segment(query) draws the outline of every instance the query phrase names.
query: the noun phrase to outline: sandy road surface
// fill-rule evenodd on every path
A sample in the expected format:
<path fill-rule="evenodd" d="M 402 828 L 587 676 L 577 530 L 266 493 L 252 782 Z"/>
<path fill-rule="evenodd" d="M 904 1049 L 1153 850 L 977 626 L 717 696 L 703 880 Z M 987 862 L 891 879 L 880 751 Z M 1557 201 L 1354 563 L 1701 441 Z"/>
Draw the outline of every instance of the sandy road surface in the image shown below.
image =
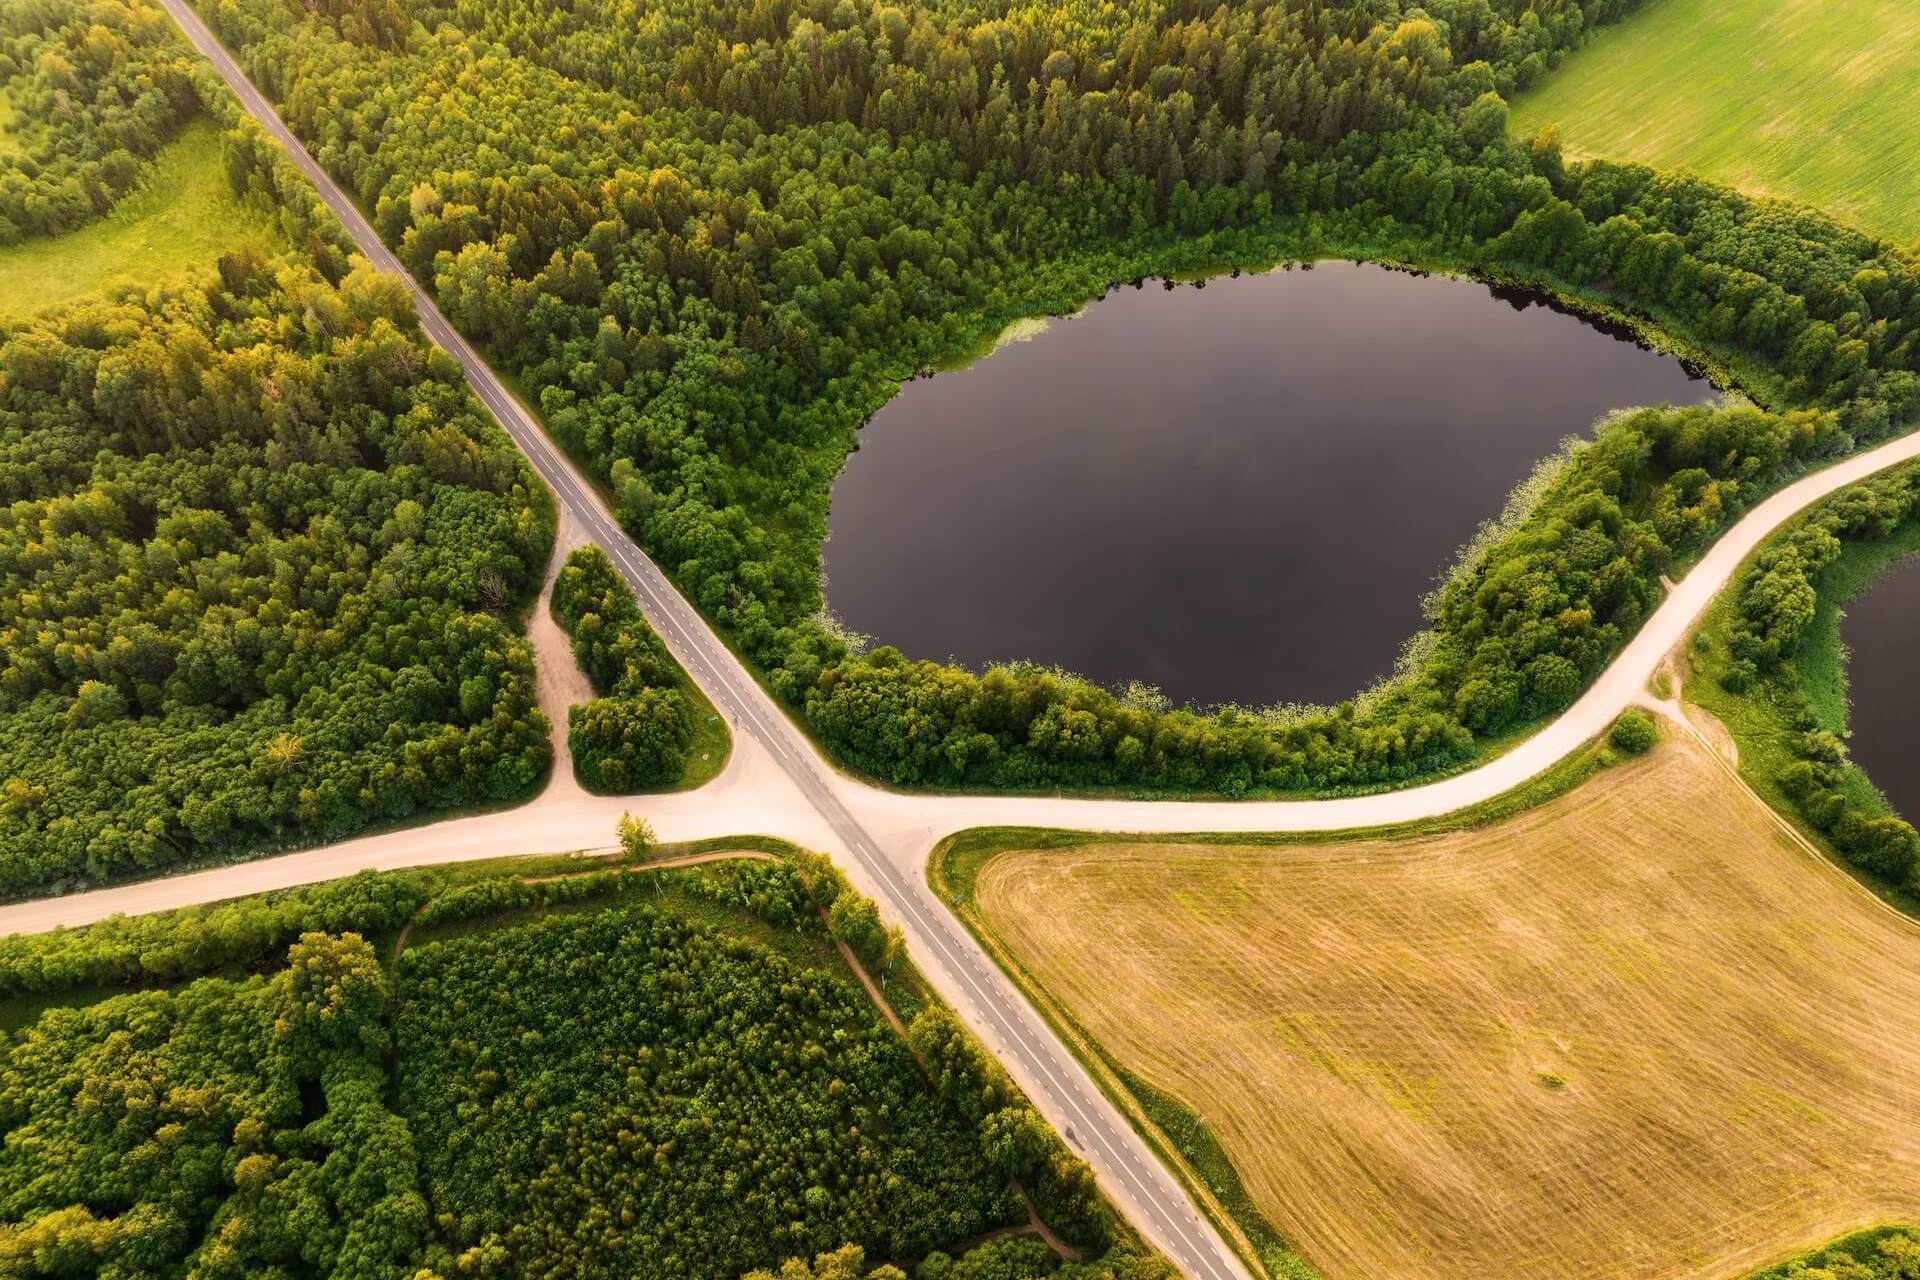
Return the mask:
<path fill-rule="evenodd" d="M 1449 780 L 1381 796 L 1311 802 L 1238 803 L 913 796 L 881 791 L 840 773 L 822 757 L 634 542 L 472 347 L 451 326 L 182 0 L 161 1 L 260 123 L 288 149 L 371 262 L 408 280 L 425 333 L 459 360 L 474 390 L 553 490 L 583 538 L 605 547 L 671 651 L 732 724 L 735 750 L 723 774 L 699 791 L 621 801 L 555 786 L 526 806 L 379 834 L 261 861 L 0 909 L 0 931 L 30 931 L 89 922 L 108 914 L 150 912 L 382 868 L 609 846 L 619 813 L 632 807 L 669 840 L 766 833 L 831 852 L 905 931 L 917 963 L 1098 1173 L 1104 1187 L 1140 1229 L 1193 1277 L 1222 1280 L 1247 1273 L 1066 1049 L 927 888 L 921 867 L 935 839 L 977 825 L 1014 824 L 1144 832 L 1342 829 L 1438 815 L 1495 796 L 1541 773 L 1608 725 L 1621 708 L 1639 699 L 1656 664 L 1689 630 L 1744 557 L 1794 511 L 1875 471 L 1920 454 L 1920 432 L 1809 476 L 1759 506 L 1725 535 L 1670 595 L 1620 657 L 1564 716 L 1504 756 Z"/>
<path fill-rule="evenodd" d="M 903 929 L 917 963 L 1057 1127 L 1093 1166 L 1108 1194 L 1152 1241 L 1197 1280 L 1236 1280 L 1247 1271 L 1199 1215 L 1180 1186 L 1097 1090 L 1079 1064 L 926 888 L 916 866 L 893 855 L 870 834 L 841 797 L 849 782 L 834 773 L 610 514 L 597 495 L 378 238 L 360 211 L 309 155 L 184 0 L 161 2 L 258 122 L 287 149 L 371 263 L 406 280 L 424 332 L 459 361 L 472 388 L 540 474 L 583 535 L 604 547 L 668 647 L 734 728 L 735 749 L 720 777 L 697 792 L 649 798 L 640 807 L 664 838 L 753 833 L 778 834 L 837 854 L 851 877 Z M 353 869 L 511 853 L 604 846 L 623 804 L 551 788 L 529 807 L 394 832 L 302 854 L 134 886 L 125 895 L 87 894 L 55 904 L 32 904 L 0 920 L 0 928 L 45 928 L 115 911 L 146 911 L 343 874 Z"/>

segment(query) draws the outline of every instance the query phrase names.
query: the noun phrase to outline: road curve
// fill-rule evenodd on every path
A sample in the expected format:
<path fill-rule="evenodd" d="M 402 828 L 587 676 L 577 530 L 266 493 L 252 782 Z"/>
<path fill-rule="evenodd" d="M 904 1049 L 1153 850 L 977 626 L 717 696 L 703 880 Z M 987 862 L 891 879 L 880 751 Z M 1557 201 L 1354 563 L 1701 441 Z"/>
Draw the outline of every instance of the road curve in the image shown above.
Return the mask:
<path fill-rule="evenodd" d="M 356 206 L 315 161 L 184 0 L 161 0 L 170 14 L 253 116 L 287 149 L 370 262 L 406 281 L 425 333 L 458 359 L 471 386 L 589 536 L 607 550 L 671 651 L 742 735 L 752 738 L 811 806 L 854 866 L 855 878 L 905 930 L 914 958 L 1008 1066 L 1039 1107 L 1089 1161 L 1109 1193 L 1153 1242 L 1196 1280 L 1245 1280 L 1246 1270 L 1117 1110 L 1098 1091 L 1072 1055 L 950 915 L 933 900 L 920 877 L 887 855 L 842 801 L 834 778 L 805 739 L 605 509 L 597 495 L 375 234 Z M 497 815 L 516 827 L 526 820 L 512 813 Z"/>
<path fill-rule="evenodd" d="M 735 727 L 735 754 L 719 778 L 696 792 L 628 799 L 595 797 L 559 786 L 517 809 L 452 819 L 229 867 L 0 908 L 0 932 L 27 932 L 88 923 L 113 913 L 137 914 L 329 879 L 356 871 L 607 846 L 622 810 L 640 810 L 666 840 L 749 833 L 777 835 L 840 855 L 851 876 L 905 930 L 913 957 L 1097 1173 L 1103 1186 L 1142 1231 L 1189 1275 L 1205 1280 L 1245 1277 L 1243 1266 L 1069 1052 L 925 885 L 924 858 L 935 841 L 955 831 L 982 825 L 1025 825 L 1136 832 L 1338 830 L 1434 817 L 1494 797 L 1539 775 L 1606 728 L 1623 707 L 1645 698 L 1645 685 L 1664 656 L 1686 637 L 1744 559 L 1798 510 L 1885 467 L 1920 456 L 1920 431 L 1810 474 L 1761 503 L 1718 540 L 1601 676 L 1562 716 L 1510 751 L 1469 772 L 1423 786 L 1372 796 L 1317 801 L 1201 802 L 900 794 L 875 788 L 834 770 L 610 515 L 599 498 L 378 238 L 356 207 L 310 156 L 183 0 L 160 0 L 257 120 L 286 148 L 371 262 L 408 283 L 425 333 L 459 360 L 472 387 L 591 539 L 607 550 L 673 654 Z"/>
<path fill-rule="evenodd" d="M 1314 832 L 1384 825 L 1440 816 L 1498 796 L 1540 775 L 1608 728 L 1623 708 L 1646 699 L 1646 687 L 1665 657 L 1686 639 L 1743 562 L 1772 534 L 1805 507 L 1887 468 L 1920 457 L 1920 430 L 1806 475 L 1758 504 L 1712 545 L 1590 687 L 1558 717 L 1512 749 L 1471 770 L 1431 783 L 1379 794 L 1322 800 L 1258 802 L 1210 801 L 1144 801 L 978 795 L 924 798 L 867 788 L 857 811 L 874 826 L 893 826 L 917 816 L 938 835 L 985 825 L 1020 825 L 1131 832 Z"/>

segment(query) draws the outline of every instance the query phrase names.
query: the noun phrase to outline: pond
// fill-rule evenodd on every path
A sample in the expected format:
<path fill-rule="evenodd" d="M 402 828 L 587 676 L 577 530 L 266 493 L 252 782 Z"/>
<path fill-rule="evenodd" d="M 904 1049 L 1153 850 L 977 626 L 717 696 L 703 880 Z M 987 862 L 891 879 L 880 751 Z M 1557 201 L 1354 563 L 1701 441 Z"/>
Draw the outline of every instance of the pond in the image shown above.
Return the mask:
<path fill-rule="evenodd" d="M 1113 688 L 1139 680 L 1192 705 L 1339 701 L 1390 671 L 1404 643 L 1421 625 L 1420 599 L 1540 458 L 1617 406 L 1709 401 L 1715 390 L 1672 358 L 1521 292 L 1347 262 L 1170 287 L 1126 288 L 959 371 L 911 381 L 867 425 L 834 490 L 824 561 L 828 607 L 846 626 L 916 656 L 973 665 L 1018 658 L 1064 668 Z"/>
<path fill-rule="evenodd" d="M 1896 566 L 1845 606 L 1841 635 L 1849 651 L 1846 668 L 1849 701 L 1850 753 L 1901 815 L 1912 821 L 1920 821 L 1920 685 L 1913 673 L 1914 638 L 1920 634 L 1920 557 Z"/>

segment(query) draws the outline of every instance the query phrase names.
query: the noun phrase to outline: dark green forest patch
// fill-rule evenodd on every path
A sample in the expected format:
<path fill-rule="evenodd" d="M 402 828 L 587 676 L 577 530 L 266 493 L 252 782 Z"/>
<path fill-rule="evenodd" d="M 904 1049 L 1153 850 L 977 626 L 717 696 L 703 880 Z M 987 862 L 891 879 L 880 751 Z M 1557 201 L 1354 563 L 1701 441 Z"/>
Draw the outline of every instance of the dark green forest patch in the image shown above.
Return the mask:
<path fill-rule="evenodd" d="M 657 871 L 581 858 L 544 859 L 525 877 L 497 865 L 376 875 L 181 913 L 6 941 L 0 986 L 74 1001 L 38 1010 L 0 1038 L 0 1265 L 22 1277 L 137 1266 L 182 1275 L 310 1267 L 352 1276 L 512 1275 L 535 1263 L 583 1276 L 733 1277 L 855 1241 L 875 1263 L 950 1265 L 941 1251 L 1028 1219 L 1015 1179 L 1061 1235 L 1101 1260 L 1071 1272 L 1084 1280 L 1164 1280 L 1170 1273 L 1118 1225 L 1090 1177 L 971 1038 L 904 967 L 889 989 L 910 993 L 911 1039 L 890 1028 L 832 944 L 864 905 L 824 859 L 789 851 L 784 858 Z M 164 979 L 165 986 L 103 997 L 93 985 L 118 985 Z M 390 962 L 388 940 L 411 923 L 417 936 Z"/>
<path fill-rule="evenodd" d="M 574 656 L 600 697 L 569 709 L 569 745 L 576 775 L 586 789 L 605 794 L 627 794 L 664 786 L 695 786 L 720 772 L 730 748 L 727 732 L 712 704 L 679 667 L 641 613 L 637 600 L 602 548 L 590 544 L 572 551 L 556 580 L 551 599 L 552 614 L 572 640 Z"/>
<path fill-rule="evenodd" d="M 991 15 L 956 3 L 664 3 L 635 21 L 618 6 L 349 2 L 313 10 L 272 0 L 207 5 L 209 17 L 456 322 L 529 390 L 555 437 L 595 468 L 628 526 L 839 759 L 891 784 L 978 788 L 1078 787 L 1239 795 L 1380 787 L 1445 772 L 1564 707 L 1642 620 L 1660 584 L 1754 499 L 1797 472 L 1900 429 L 1912 414 L 1920 283 L 1912 255 L 1808 211 L 1628 164 L 1565 161 L 1553 139 L 1509 140 L 1504 97 L 1534 82 L 1590 29 L 1634 6 L 1617 0 L 1286 6 L 1043 8 Z M 1073 309 L 1117 281 L 1333 254 L 1393 260 L 1545 285 L 1578 305 L 1635 321 L 1739 383 L 1760 407 L 1632 415 L 1574 454 L 1469 556 L 1434 602 L 1430 632 L 1399 679 L 1352 702 L 1274 716 L 1144 709 L 1084 682 L 1021 666 L 981 673 L 848 646 L 818 617 L 826 496 L 862 422 L 911 374 L 973 349 L 1015 318 Z"/>
<path fill-rule="evenodd" d="M 511 621 L 535 587 L 553 535 L 548 500 L 522 459 L 469 395 L 452 360 L 424 343 L 399 285 L 360 268 L 335 285 L 298 262 L 228 254 L 212 276 L 85 303 L 0 330 L 0 863 L 0 893 L 155 871 L 299 840 L 329 838 L 427 811 L 522 797 L 541 779 L 550 753 L 528 650 Z"/>

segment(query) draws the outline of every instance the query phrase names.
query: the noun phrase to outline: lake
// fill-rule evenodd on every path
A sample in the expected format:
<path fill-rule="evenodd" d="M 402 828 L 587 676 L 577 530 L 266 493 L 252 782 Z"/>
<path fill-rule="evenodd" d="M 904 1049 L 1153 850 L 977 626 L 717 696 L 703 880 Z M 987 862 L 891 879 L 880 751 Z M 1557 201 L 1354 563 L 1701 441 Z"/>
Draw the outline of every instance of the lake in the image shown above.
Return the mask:
<path fill-rule="evenodd" d="M 1674 359 L 1520 291 L 1345 262 L 1190 284 L 1127 287 L 959 371 L 913 380 L 870 421 L 834 488 L 824 561 L 828 607 L 846 626 L 916 657 L 956 660 L 971 667 L 1018 658 L 1064 668 L 1113 688 L 1138 680 L 1192 705 L 1339 701 L 1384 675 L 1422 621 L 1420 599 L 1541 457 L 1615 407 L 1711 400 L 1714 388 Z"/>
<path fill-rule="evenodd" d="M 1912 661 L 1916 636 L 1920 636 L 1920 559 L 1910 559 L 1885 574 L 1846 605 L 1841 634 L 1850 652 L 1847 662 L 1851 754 L 1901 815 L 1912 821 L 1920 820 L 1920 684 L 1914 677 Z"/>

